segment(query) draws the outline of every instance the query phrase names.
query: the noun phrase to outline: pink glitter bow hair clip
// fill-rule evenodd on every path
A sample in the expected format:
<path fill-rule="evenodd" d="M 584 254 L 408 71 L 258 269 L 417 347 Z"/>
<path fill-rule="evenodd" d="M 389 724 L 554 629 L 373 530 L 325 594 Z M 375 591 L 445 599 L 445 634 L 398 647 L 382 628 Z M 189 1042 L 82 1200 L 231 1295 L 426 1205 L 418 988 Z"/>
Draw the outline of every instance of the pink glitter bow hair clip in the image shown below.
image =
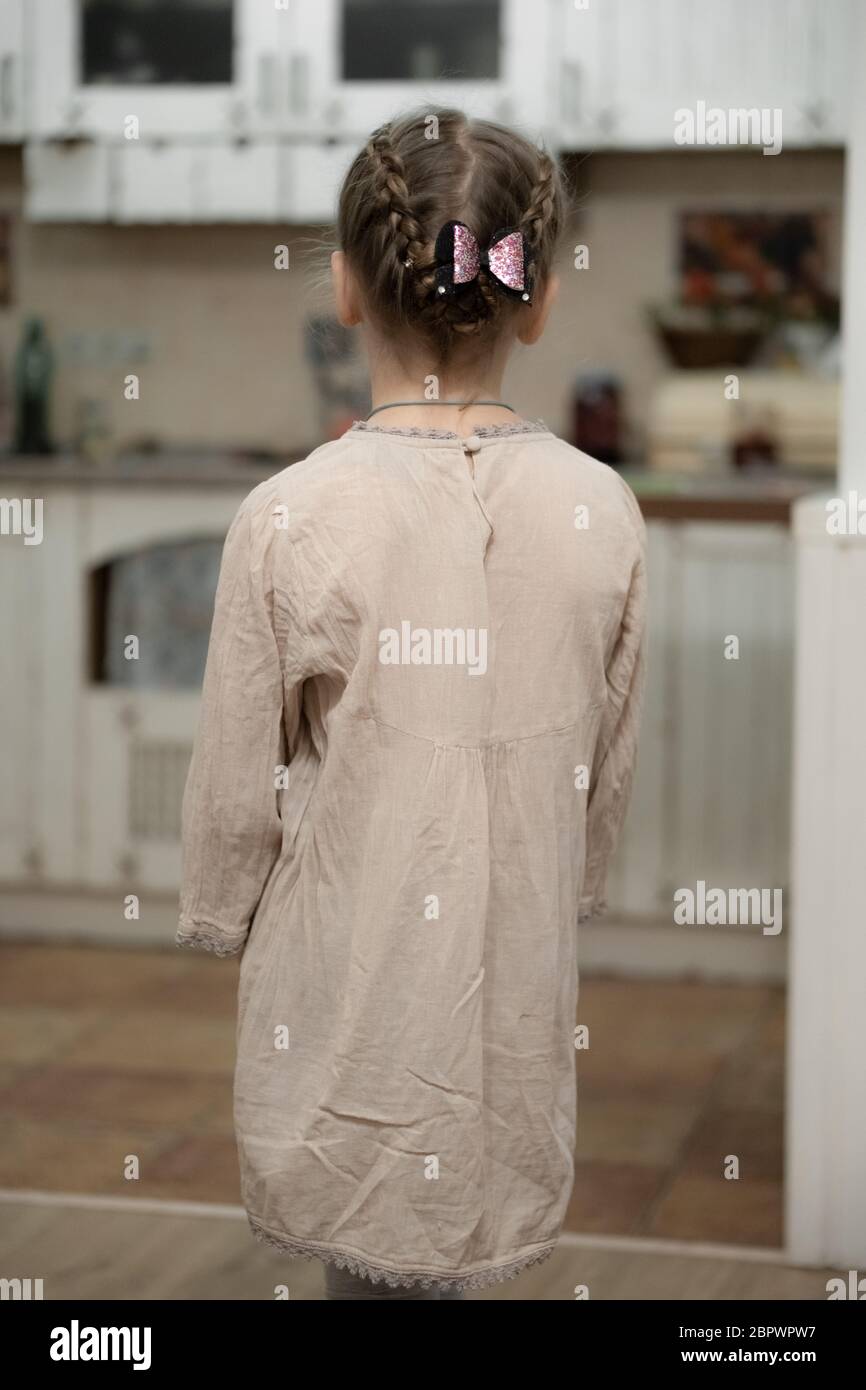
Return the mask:
<path fill-rule="evenodd" d="M 442 226 L 436 238 L 435 249 L 437 291 L 441 294 L 452 294 L 477 277 L 480 268 L 484 267 L 498 288 L 507 295 L 530 303 L 531 288 L 527 248 L 522 231 L 517 228 L 505 228 L 495 234 L 486 250 L 481 250 L 475 235 L 469 227 L 458 221 L 449 221 Z"/>

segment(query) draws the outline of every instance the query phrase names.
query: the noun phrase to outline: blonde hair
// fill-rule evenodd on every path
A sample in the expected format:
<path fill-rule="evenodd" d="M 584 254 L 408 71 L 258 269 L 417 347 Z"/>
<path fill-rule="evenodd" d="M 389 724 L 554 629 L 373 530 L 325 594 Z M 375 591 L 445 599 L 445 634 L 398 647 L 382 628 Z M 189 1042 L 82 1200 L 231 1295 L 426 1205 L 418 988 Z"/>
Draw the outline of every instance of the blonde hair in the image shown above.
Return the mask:
<path fill-rule="evenodd" d="M 502 228 L 519 228 L 524 234 L 533 284 L 541 287 L 549 274 L 565 212 L 564 184 L 554 159 L 519 134 L 493 122 L 470 119 L 461 110 L 433 108 L 403 116 L 376 129 L 349 167 L 338 198 L 337 239 L 357 280 L 370 317 L 393 338 L 417 337 L 441 365 L 470 339 L 480 348 L 491 343 L 510 316 L 526 308 L 503 295 L 482 265 L 477 277 L 449 295 L 437 294 L 434 247 L 439 228 L 450 219 L 468 224 L 484 248 Z"/>

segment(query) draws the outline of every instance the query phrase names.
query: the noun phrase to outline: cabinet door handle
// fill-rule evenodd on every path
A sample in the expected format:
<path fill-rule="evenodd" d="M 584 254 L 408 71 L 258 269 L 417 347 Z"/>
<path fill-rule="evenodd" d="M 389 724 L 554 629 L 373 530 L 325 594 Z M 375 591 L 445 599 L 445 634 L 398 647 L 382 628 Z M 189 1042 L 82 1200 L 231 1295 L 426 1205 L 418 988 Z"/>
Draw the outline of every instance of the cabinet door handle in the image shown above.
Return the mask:
<path fill-rule="evenodd" d="M 561 115 L 564 122 L 571 125 L 576 125 L 580 124 L 581 98 L 581 69 L 578 63 L 568 60 L 563 60 L 561 67 L 560 92 L 560 105 Z"/>
<path fill-rule="evenodd" d="M 209 184 L 212 174 L 207 151 L 196 151 L 191 161 L 189 172 L 190 202 L 189 221 L 207 220 L 210 188 Z"/>
<path fill-rule="evenodd" d="M 270 117 L 275 114 L 277 90 L 276 76 L 275 55 L 269 52 L 263 52 L 258 55 L 257 74 L 257 103 L 260 114 L 264 117 Z"/>
<path fill-rule="evenodd" d="M 15 55 L 10 53 L 4 53 L 0 59 L 0 118 L 4 122 L 10 122 L 14 119 L 16 108 L 15 77 Z"/>
<path fill-rule="evenodd" d="M 295 52 L 290 56 L 289 65 L 289 107 L 293 114 L 300 116 L 308 113 L 310 102 L 310 66 L 308 54 Z"/>

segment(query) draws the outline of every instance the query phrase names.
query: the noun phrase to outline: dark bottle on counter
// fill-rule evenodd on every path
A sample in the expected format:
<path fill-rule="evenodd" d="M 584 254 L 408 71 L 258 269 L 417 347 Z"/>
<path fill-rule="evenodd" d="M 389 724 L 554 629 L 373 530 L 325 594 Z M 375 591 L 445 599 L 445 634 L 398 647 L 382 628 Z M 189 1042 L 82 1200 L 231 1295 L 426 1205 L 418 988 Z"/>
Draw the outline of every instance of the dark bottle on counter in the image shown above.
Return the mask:
<path fill-rule="evenodd" d="M 734 468 L 742 472 L 763 471 L 778 465 L 778 426 L 773 412 L 770 408 L 746 405 L 741 411 L 739 425 L 732 442 L 731 457 Z"/>
<path fill-rule="evenodd" d="M 25 321 L 14 363 L 15 426 L 12 446 L 14 452 L 22 454 L 47 454 L 53 452 L 53 446 L 49 437 L 48 418 L 50 387 L 53 374 L 53 355 L 42 321 L 36 317 Z"/>
<path fill-rule="evenodd" d="M 605 373 L 587 373 L 578 377 L 574 388 L 572 442 L 577 448 L 612 466 L 620 465 L 623 461 L 620 383 L 614 375 Z"/>

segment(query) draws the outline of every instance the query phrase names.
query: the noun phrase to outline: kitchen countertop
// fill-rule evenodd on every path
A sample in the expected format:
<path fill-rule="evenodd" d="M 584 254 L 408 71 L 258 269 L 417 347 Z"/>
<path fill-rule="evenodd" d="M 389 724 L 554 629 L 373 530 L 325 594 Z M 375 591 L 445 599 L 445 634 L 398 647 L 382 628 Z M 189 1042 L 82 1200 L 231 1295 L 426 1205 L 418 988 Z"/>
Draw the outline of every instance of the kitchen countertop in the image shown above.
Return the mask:
<path fill-rule="evenodd" d="M 265 479 L 307 456 L 315 446 L 310 445 L 278 455 L 179 449 L 156 452 L 129 452 L 97 464 L 70 453 L 41 456 L 0 456 L 0 479 L 19 482 L 100 488 L 121 486 L 198 487 L 229 487 L 249 490 Z M 621 475 L 634 490 L 646 519 L 790 523 L 792 504 L 805 494 L 832 491 L 836 480 L 832 474 L 787 474 L 770 470 L 757 474 L 706 475 L 678 473 L 667 474 L 633 467 L 621 470 Z"/>
<path fill-rule="evenodd" d="M 118 485 L 177 486 L 253 486 L 307 456 L 313 446 L 278 455 L 237 452 L 167 450 L 163 452 L 127 453 L 108 459 L 103 463 L 92 463 L 74 454 L 20 456 L 10 455 L 0 457 L 0 478 L 89 487 L 113 487 Z"/>
<path fill-rule="evenodd" d="M 811 493 L 831 492 L 835 485 L 835 475 L 825 473 L 812 475 L 771 471 L 750 474 L 708 475 L 678 473 L 668 474 L 631 468 L 621 470 L 621 476 L 629 483 L 638 499 L 644 517 L 648 520 L 688 521 L 692 520 L 777 523 L 790 525 L 792 505 L 800 498 Z"/>

